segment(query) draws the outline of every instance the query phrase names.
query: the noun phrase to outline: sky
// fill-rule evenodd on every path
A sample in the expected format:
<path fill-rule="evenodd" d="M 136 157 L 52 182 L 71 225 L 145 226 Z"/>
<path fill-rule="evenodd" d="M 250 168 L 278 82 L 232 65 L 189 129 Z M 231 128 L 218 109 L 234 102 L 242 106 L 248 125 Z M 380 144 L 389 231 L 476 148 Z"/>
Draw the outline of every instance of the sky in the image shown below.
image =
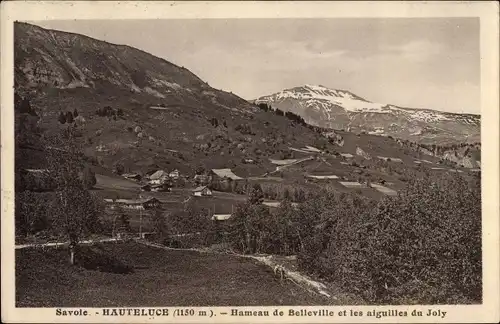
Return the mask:
<path fill-rule="evenodd" d="M 230 91 L 246 99 L 253 99 L 289 88 L 309 84 L 321 85 L 334 89 L 348 90 L 370 101 L 416 108 L 426 108 L 454 112 L 480 113 L 480 63 L 479 18 L 385 18 L 267 19 L 172 19 L 150 20 L 72 20 L 35 21 L 31 22 L 42 27 L 82 34 L 112 43 L 129 45 L 145 51 L 188 69 L 215 88 Z"/>

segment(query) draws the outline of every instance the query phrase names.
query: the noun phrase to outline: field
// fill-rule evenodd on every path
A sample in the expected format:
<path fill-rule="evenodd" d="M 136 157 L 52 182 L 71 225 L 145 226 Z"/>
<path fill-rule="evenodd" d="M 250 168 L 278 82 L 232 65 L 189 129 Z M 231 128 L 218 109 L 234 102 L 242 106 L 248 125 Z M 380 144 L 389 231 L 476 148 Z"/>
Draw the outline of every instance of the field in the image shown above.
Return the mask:
<path fill-rule="evenodd" d="M 125 190 L 138 190 L 140 187 L 140 185 L 132 181 L 125 179 L 121 177 L 113 176 L 115 177 L 100 174 L 96 174 L 96 182 L 97 180 L 96 188 L 109 188 Z"/>
<path fill-rule="evenodd" d="M 286 280 L 282 281 L 274 275 L 272 269 L 253 260 L 227 255 L 202 253 L 191 251 L 167 250 L 145 246 L 137 243 L 107 243 L 93 246 L 83 247 L 82 253 L 86 259 L 78 266 L 72 266 L 67 263 L 67 249 L 25 249 L 16 251 L 16 307 L 82 307 L 169 306 L 237 306 L 276 305 L 318 305 L 328 303 L 324 298 L 306 291 L 302 288 Z M 105 264 L 106 256 L 114 256 L 117 260 Z M 98 267 L 102 270 L 92 270 Z"/>

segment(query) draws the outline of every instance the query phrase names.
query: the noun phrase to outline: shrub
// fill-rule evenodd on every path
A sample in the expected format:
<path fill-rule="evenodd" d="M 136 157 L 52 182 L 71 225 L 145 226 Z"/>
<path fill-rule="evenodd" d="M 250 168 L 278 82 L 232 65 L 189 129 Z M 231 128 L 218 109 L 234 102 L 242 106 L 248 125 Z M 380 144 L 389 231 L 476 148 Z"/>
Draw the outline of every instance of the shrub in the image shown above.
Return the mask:
<path fill-rule="evenodd" d="M 116 162 L 114 165 L 114 172 L 119 175 L 123 174 L 125 172 L 125 168 L 123 164 L 120 162 Z"/>
<path fill-rule="evenodd" d="M 249 124 L 240 124 L 235 127 L 235 130 L 239 131 L 241 134 L 246 135 L 255 135 L 255 132 L 254 132 Z"/>

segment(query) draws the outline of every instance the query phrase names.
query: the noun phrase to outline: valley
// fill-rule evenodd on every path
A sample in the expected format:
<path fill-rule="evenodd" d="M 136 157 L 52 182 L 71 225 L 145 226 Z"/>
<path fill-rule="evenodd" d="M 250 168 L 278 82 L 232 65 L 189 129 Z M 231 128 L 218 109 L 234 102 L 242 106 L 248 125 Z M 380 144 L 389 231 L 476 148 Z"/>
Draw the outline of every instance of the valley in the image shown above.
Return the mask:
<path fill-rule="evenodd" d="M 76 290 L 85 283 L 83 295 L 101 306 L 236 305 L 368 303 L 447 303 L 453 295 L 465 303 L 479 303 L 480 261 L 480 182 L 480 116 L 455 114 L 372 103 L 350 92 L 311 85 L 290 89 L 249 102 L 230 92 L 215 89 L 187 69 L 129 46 L 112 44 L 81 35 L 45 29 L 26 23 L 15 23 L 16 210 L 16 244 L 44 245 L 48 242 L 70 242 L 70 265 L 62 249 L 16 249 L 16 304 L 20 307 L 38 306 L 85 307 L 84 299 L 59 293 L 69 284 Z M 304 286 L 283 282 L 263 257 L 274 258 L 279 265 L 328 286 L 336 295 L 326 298 Z M 443 265 L 428 276 L 449 285 L 440 295 L 410 276 L 413 272 L 423 273 L 435 262 Z M 395 269 L 385 262 L 398 254 L 398 263 L 406 271 L 385 272 L 375 281 L 373 261 L 381 268 Z M 461 268 L 465 289 L 448 273 L 463 259 L 469 266 Z M 140 292 L 142 300 L 125 297 L 130 290 Z M 470 237 L 466 244 L 443 244 L 441 240 L 459 242 L 465 237 Z M 438 249 L 448 257 L 438 260 L 432 249 Z M 113 243 L 97 243 L 97 238 L 114 239 Z M 33 276 L 42 280 L 40 285 L 30 285 Z M 265 290 L 251 283 L 258 281 L 267 286 Z M 78 243 L 90 239 L 89 247 Z M 380 252 L 380 260 L 370 257 Z M 391 246 L 402 246 L 396 253 Z"/>

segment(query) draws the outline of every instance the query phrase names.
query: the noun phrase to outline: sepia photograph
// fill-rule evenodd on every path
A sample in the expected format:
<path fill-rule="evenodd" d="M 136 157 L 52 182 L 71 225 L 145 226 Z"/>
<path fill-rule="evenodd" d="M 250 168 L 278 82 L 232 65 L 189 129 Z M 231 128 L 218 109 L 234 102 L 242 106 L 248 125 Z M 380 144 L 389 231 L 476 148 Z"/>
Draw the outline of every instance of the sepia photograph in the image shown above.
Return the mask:
<path fill-rule="evenodd" d="M 100 308 L 103 316 L 158 316 L 176 306 L 177 317 L 210 316 L 211 307 L 225 307 L 220 315 L 230 320 L 277 316 L 264 306 L 286 306 L 285 316 L 304 316 L 301 306 L 321 306 L 313 316 L 341 318 L 327 306 L 370 306 L 361 315 L 367 319 L 399 321 L 401 317 L 418 316 L 444 321 L 448 312 L 432 308 L 441 305 L 483 305 L 485 292 L 483 255 L 484 209 L 484 160 L 499 150 L 481 154 L 484 93 L 482 66 L 481 20 L 477 16 L 429 17 L 294 17 L 110 19 L 19 19 L 12 23 L 13 76 L 12 107 L 2 104 L 2 109 L 12 109 L 13 214 L 12 300 L 16 308 L 56 308 L 54 315 L 86 315 L 85 308 Z M 428 305 L 417 312 L 372 306 Z M 2 156 L 2 182 L 6 173 Z"/>

